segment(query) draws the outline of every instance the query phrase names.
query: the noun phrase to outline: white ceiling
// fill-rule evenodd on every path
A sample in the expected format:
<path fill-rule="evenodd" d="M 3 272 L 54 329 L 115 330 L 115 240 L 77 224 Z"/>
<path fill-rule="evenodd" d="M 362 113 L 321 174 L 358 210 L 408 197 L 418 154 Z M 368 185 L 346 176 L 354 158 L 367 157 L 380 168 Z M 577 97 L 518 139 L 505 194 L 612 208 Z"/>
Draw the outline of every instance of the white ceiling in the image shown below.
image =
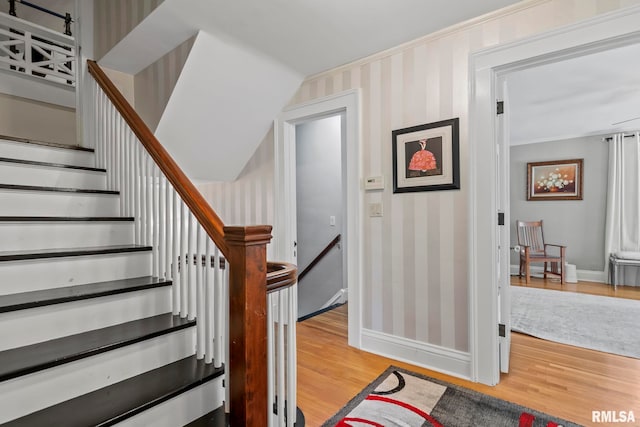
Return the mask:
<path fill-rule="evenodd" d="M 258 1 L 254 0 L 215 0 L 182 2 L 182 10 L 189 20 L 204 30 L 218 36 L 227 35 L 287 65 L 303 75 L 309 75 L 332 68 L 389 48 L 455 24 L 518 2 L 518 0 L 287 0 Z"/>
<path fill-rule="evenodd" d="M 229 39 L 276 60 L 306 76 L 339 66 L 450 26 L 518 2 L 518 0 L 279 0 L 166 0 L 151 15 L 157 21 L 155 26 L 162 25 L 163 32 L 154 34 L 155 44 L 145 44 L 145 50 L 141 52 L 139 43 L 132 39 L 118 46 L 100 61 L 106 66 L 125 72 L 136 73 L 201 29 L 221 39 Z M 126 44 L 137 50 L 126 64 L 117 60 L 126 54 Z M 133 31 L 139 33 L 139 40 L 147 43 L 153 39 L 143 36 L 140 28 Z M 142 22 L 142 28 L 152 22 Z"/>
<path fill-rule="evenodd" d="M 510 119 L 509 125 L 512 145 L 559 140 L 584 136 L 605 134 L 640 129 L 640 43 L 528 69 L 508 75 L 508 104 Z"/>

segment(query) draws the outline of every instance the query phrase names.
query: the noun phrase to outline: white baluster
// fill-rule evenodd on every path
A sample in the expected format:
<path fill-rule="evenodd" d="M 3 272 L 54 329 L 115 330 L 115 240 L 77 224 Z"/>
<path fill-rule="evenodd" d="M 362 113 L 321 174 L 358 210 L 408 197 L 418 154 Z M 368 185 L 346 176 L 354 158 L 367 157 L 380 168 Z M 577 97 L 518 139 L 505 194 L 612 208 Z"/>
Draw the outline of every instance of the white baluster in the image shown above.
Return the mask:
<path fill-rule="evenodd" d="M 297 347 L 296 336 L 297 308 L 297 283 L 286 289 L 288 302 L 287 351 L 287 366 L 286 370 L 287 378 L 287 423 L 290 427 L 295 425 L 297 413 L 297 356 L 296 351 Z"/>
<path fill-rule="evenodd" d="M 285 360 L 285 339 L 284 324 L 286 303 L 282 292 L 278 290 L 278 313 L 277 320 L 278 324 L 277 331 L 277 340 L 276 361 L 277 365 L 276 370 L 276 377 L 277 391 L 276 395 L 277 405 L 277 411 L 278 425 L 283 427 L 285 416 L 284 406 L 285 402 L 285 382 L 284 378 Z"/>
<path fill-rule="evenodd" d="M 124 157 L 125 149 L 124 145 L 126 132 L 126 124 L 122 116 L 118 113 L 119 134 L 118 135 L 118 156 L 117 160 L 118 172 L 118 187 L 117 189 L 120 193 L 120 216 L 124 215 L 126 200 L 125 177 L 125 159 Z"/>
<path fill-rule="evenodd" d="M 274 399 L 274 378 L 275 380 L 274 371 L 274 354 L 275 350 L 274 343 L 274 320 L 273 316 L 275 293 L 269 293 L 267 296 L 267 368 L 268 383 L 267 381 L 268 390 L 267 401 L 269 410 L 268 419 L 268 427 L 272 427 L 274 423 L 274 415 L 272 409 L 275 402 Z"/>
<path fill-rule="evenodd" d="M 189 211 L 187 238 L 188 258 L 187 256 L 188 266 L 187 272 L 188 280 L 187 278 L 188 288 L 188 319 L 191 320 L 195 319 L 196 313 L 196 301 L 195 282 L 196 280 L 193 268 L 195 254 L 194 250 L 193 227 L 193 223 L 194 221 L 192 213 Z"/>
<path fill-rule="evenodd" d="M 205 332 L 206 328 L 205 323 L 205 317 L 204 313 L 205 309 L 204 284 L 203 275 L 202 248 L 202 244 L 204 231 L 198 222 L 196 222 L 196 308 L 196 312 L 197 322 L 196 327 L 197 343 L 196 350 L 197 358 L 200 359 L 204 358 L 205 346 Z"/>
<path fill-rule="evenodd" d="M 134 168 L 133 166 L 134 174 L 134 212 L 133 212 L 135 232 L 135 243 L 141 245 L 143 244 L 141 217 L 141 183 L 140 150 L 141 146 L 136 138 L 134 141 Z"/>
<path fill-rule="evenodd" d="M 222 276 L 220 250 L 216 247 L 214 247 L 213 279 L 214 301 L 215 304 L 214 309 L 214 353 L 213 358 L 215 367 L 221 367 L 223 360 L 223 339 L 225 322 L 224 321 L 224 313 L 225 313 L 223 296 L 224 284 Z"/>
<path fill-rule="evenodd" d="M 211 250 L 211 240 L 208 235 L 205 234 L 205 244 L 204 287 L 204 307 L 205 337 L 205 363 L 211 363 L 213 359 L 213 320 L 214 300 L 213 290 L 211 281 L 213 273 L 212 269 Z"/>
<path fill-rule="evenodd" d="M 160 222 L 160 180 L 159 171 L 156 163 L 152 160 L 153 171 L 152 175 L 153 179 L 152 183 L 153 187 L 153 220 L 154 258 L 155 274 L 158 278 L 163 277 L 161 269 L 159 252 L 161 246 L 160 237 L 160 231 L 161 227 Z"/>
<path fill-rule="evenodd" d="M 230 352 L 229 333 L 230 324 L 229 315 L 229 270 L 230 266 L 227 260 L 225 258 L 225 268 L 223 271 L 223 290 L 222 301 L 224 309 L 223 322 L 224 322 L 223 331 L 224 332 L 222 340 L 224 347 L 222 360 L 228 367 L 229 356 Z M 230 387 L 225 387 L 225 412 L 229 414 L 230 408 Z M 226 374 L 227 382 L 230 377 Z"/>
<path fill-rule="evenodd" d="M 187 222 L 189 218 L 184 201 L 181 201 L 180 234 L 180 262 L 181 266 L 180 271 L 181 295 L 180 301 L 181 305 L 180 312 L 182 318 L 187 317 L 188 311 L 188 264 L 187 233 L 188 235 L 187 226 Z"/>
<path fill-rule="evenodd" d="M 127 167 L 128 175 L 128 192 L 129 196 L 128 201 L 128 207 L 127 216 L 134 216 L 135 214 L 135 149 L 137 141 L 135 136 L 133 132 L 129 128 L 128 150 L 128 169 Z"/>
<path fill-rule="evenodd" d="M 107 122 L 105 137 L 106 157 L 106 162 L 105 166 L 107 170 L 108 184 L 108 189 L 112 191 L 114 187 L 113 182 L 113 175 L 112 158 L 113 146 L 112 142 L 113 126 L 113 111 L 112 107 L 110 103 L 106 104 Z"/>
<path fill-rule="evenodd" d="M 171 271 L 171 264 L 173 256 L 172 251 L 172 233 L 173 229 L 172 225 L 173 221 L 172 216 L 172 203 L 173 199 L 171 193 L 173 189 L 166 177 L 164 178 L 165 192 L 165 204 L 166 202 L 165 210 L 166 214 L 165 215 L 166 219 L 165 224 L 165 265 L 167 278 L 173 279 L 173 275 Z"/>
<path fill-rule="evenodd" d="M 180 261 L 182 258 L 180 255 L 180 247 L 181 237 L 180 233 L 181 229 L 180 225 L 181 219 L 179 216 L 179 211 L 181 200 L 175 190 L 173 193 L 173 241 L 172 273 L 173 281 L 173 314 L 176 315 L 180 314 L 181 300 L 181 284 Z"/>
<path fill-rule="evenodd" d="M 150 245 L 150 236 L 148 223 L 149 213 L 148 209 L 149 201 L 148 178 L 147 152 L 141 147 L 140 153 L 141 155 L 139 160 L 141 171 L 141 227 L 142 241 L 144 245 Z"/>
<path fill-rule="evenodd" d="M 166 278 L 165 254 L 166 246 L 165 224 L 166 220 L 166 213 L 165 209 L 166 205 L 164 188 L 163 187 L 165 179 L 161 171 L 158 171 L 159 176 L 158 177 L 158 225 L 157 229 L 158 235 L 158 277 Z"/>

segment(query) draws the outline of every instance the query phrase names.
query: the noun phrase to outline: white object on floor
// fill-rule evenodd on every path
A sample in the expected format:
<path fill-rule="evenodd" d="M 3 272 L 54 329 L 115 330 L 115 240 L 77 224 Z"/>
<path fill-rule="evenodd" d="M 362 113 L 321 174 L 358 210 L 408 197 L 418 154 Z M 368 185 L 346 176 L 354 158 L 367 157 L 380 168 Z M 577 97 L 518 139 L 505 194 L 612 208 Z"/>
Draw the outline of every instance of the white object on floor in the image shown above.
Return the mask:
<path fill-rule="evenodd" d="M 570 264 L 565 264 L 565 282 L 570 283 L 578 283 L 576 269 L 576 265 Z"/>

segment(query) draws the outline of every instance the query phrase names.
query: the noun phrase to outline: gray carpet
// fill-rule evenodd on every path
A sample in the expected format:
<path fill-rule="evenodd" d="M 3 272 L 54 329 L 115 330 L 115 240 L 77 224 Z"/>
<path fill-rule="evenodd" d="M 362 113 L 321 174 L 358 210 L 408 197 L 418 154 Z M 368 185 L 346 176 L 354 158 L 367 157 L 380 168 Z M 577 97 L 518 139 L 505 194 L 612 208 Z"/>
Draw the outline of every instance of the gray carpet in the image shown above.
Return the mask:
<path fill-rule="evenodd" d="M 511 331 L 520 332 L 543 339 L 571 345 L 640 359 L 640 301 L 559 291 L 511 286 Z"/>

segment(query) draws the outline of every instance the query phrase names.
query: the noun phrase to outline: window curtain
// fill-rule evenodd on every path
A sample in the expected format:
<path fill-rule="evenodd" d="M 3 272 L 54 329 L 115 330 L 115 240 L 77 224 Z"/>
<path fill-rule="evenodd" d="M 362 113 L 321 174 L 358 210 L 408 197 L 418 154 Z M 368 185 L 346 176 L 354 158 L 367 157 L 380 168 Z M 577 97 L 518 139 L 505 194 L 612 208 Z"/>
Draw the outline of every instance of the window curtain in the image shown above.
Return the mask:
<path fill-rule="evenodd" d="M 609 147 L 607 207 L 605 234 L 605 271 L 608 275 L 610 254 L 623 251 L 640 252 L 640 132 L 636 132 L 631 137 L 622 133 L 613 135 Z M 632 285 L 640 285 L 640 276 L 638 267 L 621 269 L 622 277 L 620 283 Z"/>

